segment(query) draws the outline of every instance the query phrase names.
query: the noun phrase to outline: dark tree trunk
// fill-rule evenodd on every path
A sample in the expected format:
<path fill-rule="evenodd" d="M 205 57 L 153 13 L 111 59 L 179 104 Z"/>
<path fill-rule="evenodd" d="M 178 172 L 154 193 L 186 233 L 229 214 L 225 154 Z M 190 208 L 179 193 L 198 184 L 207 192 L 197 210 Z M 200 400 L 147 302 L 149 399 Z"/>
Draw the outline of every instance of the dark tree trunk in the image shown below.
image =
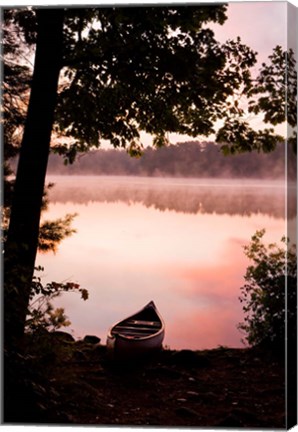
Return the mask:
<path fill-rule="evenodd" d="M 35 61 L 30 97 L 20 154 L 15 186 L 7 241 L 5 245 L 4 262 L 4 313 L 5 317 L 4 336 L 4 345 L 9 346 L 23 336 L 38 243 L 40 217 L 45 180 L 55 108 L 59 75 L 62 59 L 63 18 L 64 14 L 63 9 L 42 9 L 37 10 L 38 33 L 37 37 Z"/>

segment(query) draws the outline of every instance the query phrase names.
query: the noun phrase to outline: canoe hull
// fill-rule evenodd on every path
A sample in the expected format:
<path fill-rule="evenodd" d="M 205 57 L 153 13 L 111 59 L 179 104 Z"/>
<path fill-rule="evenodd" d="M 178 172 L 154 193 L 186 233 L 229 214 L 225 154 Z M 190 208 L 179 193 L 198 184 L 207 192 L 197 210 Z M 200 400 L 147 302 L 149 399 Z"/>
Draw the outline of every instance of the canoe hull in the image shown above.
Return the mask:
<path fill-rule="evenodd" d="M 164 331 L 153 338 L 145 341 L 141 340 L 128 340 L 120 337 L 108 335 L 107 340 L 107 348 L 110 354 L 111 355 L 116 358 L 127 358 L 140 357 L 152 353 L 161 349 L 164 336 Z"/>
<path fill-rule="evenodd" d="M 131 316 L 117 323 L 109 330 L 107 338 L 107 347 L 110 357 L 117 359 L 125 359 L 140 358 L 161 349 L 165 333 L 165 328 L 164 323 L 154 303 L 150 301 L 142 310 Z M 138 327 L 137 327 L 134 335 L 134 329 L 132 326 L 129 334 L 126 334 L 124 329 L 123 334 L 117 329 L 122 328 L 129 323 L 133 322 L 146 324 L 146 321 L 137 321 L 149 315 L 148 314 L 156 320 L 155 323 L 159 323 L 156 328 L 151 330 L 152 334 L 147 334 L 143 336 L 137 333 Z M 148 321 L 148 324 L 154 325 L 153 322 Z"/>

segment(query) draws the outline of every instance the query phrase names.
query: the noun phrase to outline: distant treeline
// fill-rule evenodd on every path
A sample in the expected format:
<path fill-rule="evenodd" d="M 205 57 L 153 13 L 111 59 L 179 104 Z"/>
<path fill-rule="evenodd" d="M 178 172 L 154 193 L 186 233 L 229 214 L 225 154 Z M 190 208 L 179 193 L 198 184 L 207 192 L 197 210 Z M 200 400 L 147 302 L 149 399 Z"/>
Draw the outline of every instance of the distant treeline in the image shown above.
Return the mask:
<path fill-rule="evenodd" d="M 211 142 L 203 143 L 192 141 L 177 144 L 157 149 L 147 148 L 141 158 L 130 157 L 126 151 L 117 149 L 99 149 L 80 156 L 74 164 L 65 166 L 61 157 L 53 154 L 50 157 L 48 170 L 49 174 L 107 175 L 161 176 L 173 177 L 216 178 L 258 178 L 275 179 L 284 177 L 285 161 L 285 155 L 284 144 L 279 144 L 275 151 L 265 154 L 256 152 L 239 154 L 230 156 L 224 156 L 219 146 Z"/>

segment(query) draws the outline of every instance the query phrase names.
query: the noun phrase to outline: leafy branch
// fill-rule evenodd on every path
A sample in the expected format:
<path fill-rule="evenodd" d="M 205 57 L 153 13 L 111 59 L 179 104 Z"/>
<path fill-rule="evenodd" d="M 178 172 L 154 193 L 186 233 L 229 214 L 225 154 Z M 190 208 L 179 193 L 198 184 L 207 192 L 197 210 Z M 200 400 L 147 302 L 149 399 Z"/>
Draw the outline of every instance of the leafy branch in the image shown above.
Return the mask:
<path fill-rule="evenodd" d="M 65 314 L 65 310 L 61 307 L 54 309 L 52 302 L 63 293 L 70 292 L 79 293 L 84 301 L 88 299 L 89 295 L 88 291 L 78 284 L 71 282 L 62 283 L 52 282 L 43 285 L 40 277 L 34 276 L 32 284 L 32 288 L 30 296 L 30 300 L 25 328 L 29 332 L 33 332 L 40 328 L 46 329 L 52 331 L 71 325 L 71 323 Z M 36 271 L 42 271 L 43 267 L 37 267 Z"/>

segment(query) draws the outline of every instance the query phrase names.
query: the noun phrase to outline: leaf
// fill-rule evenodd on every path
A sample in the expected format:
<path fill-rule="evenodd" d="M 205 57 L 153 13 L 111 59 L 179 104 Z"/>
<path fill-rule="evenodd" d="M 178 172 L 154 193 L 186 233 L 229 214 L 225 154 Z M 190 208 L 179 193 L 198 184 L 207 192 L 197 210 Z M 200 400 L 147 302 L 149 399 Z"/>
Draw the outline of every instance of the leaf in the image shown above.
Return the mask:
<path fill-rule="evenodd" d="M 89 294 L 87 290 L 85 289 L 81 289 L 81 296 L 84 301 L 88 299 L 89 298 Z"/>

